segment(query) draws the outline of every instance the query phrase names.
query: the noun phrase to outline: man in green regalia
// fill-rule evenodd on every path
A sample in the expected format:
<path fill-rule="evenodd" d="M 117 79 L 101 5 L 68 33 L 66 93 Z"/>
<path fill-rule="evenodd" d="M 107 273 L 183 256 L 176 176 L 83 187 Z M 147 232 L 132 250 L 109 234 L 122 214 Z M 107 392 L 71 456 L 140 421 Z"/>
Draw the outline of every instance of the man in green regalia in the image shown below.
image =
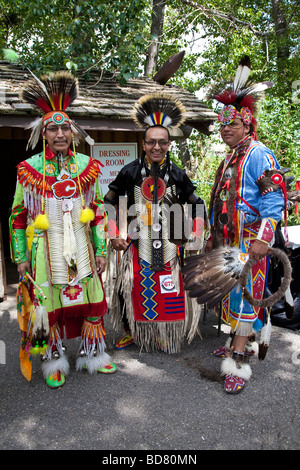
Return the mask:
<path fill-rule="evenodd" d="M 17 185 L 10 220 L 11 259 L 17 264 L 21 282 L 18 289 L 18 315 L 22 336 L 20 356 L 22 372 L 29 381 L 31 377 L 31 355 L 41 354 L 44 375 L 47 385 L 53 388 L 63 385 L 69 366 L 62 339 L 82 336 L 76 364 L 76 370 L 85 369 L 91 372 L 113 373 L 117 370 L 105 350 L 105 333 L 103 318 L 107 311 L 107 304 L 101 279 L 106 263 L 105 223 L 106 219 L 101 188 L 98 183 L 99 163 L 91 157 L 75 152 L 75 138 L 82 134 L 88 142 L 90 137 L 64 112 L 77 96 L 78 86 L 76 79 L 68 72 L 59 72 L 30 81 L 21 93 L 21 98 L 40 109 L 44 115 L 34 121 L 28 145 L 34 149 L 42 133 L 44 151 L 17 165 Z"/>

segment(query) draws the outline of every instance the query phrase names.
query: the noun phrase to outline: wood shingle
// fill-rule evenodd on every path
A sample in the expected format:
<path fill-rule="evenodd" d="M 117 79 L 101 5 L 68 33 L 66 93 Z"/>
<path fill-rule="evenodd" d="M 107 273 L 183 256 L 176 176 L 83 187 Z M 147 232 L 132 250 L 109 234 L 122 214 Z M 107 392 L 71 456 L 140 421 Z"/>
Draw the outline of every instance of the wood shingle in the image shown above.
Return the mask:
<path fill-rule="evenodd" d="M 102 130 L 128 130 L 137 131 L 138 129 L 131 116 L 134 104 L 143 95 L 155 92 L 163 91 L 174 96 L 180 100 L 186 109 L 186 122 L 183 130 L 184 134 L 189 133 L 193 127 L 208 136 L 211 131 L 216 115 L 192 93 L 179 87 L 166 84 L 162 85 L 149 78 L 142 77 L 131 79 L 125 84 L 121 85 L 113 74 L 96 70 L 91 70 L 88 80 L 79 79 L 79 96 L 68 109 L 68 114 L 84 128 Z M 32 79 L 31 73 L 22 67 L 5 61 L 0 61 L 0 127 L 10 126 L 15 127 L 26 127 L 39 112 L 29 104 L 20 102 L 19 95 L 20 91 L 28 80 Z"/>

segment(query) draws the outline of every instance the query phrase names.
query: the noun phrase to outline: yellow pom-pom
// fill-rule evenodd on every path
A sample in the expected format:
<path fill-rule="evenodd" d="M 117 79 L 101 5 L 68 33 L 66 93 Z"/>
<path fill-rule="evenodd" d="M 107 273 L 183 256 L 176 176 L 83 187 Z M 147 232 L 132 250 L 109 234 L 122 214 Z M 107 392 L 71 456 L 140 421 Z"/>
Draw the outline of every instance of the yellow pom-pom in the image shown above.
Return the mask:
<path fill-rule="evenodd" d="M 86 208 L 82 210 L 80 218 L 80 222 L 84 224 L 91 221 L 95 218 L 95 214 L 93 210 L 89 208 Z"/>
<path fill-rule="evenodd" d="M 48 215 L 46 214 L 38 214 L 33 224 L 34 227 L 39 230 L 44 230 L 44 231 L 48 230 L 50 224 L 49 223 Z"/>
<path fill-rule="evenodd" d="M 44 355 L 48 347 L 48 345 L 46 344 L 44 344 L 41 346 L 38 344 L 35 345 L 37 346 L 31 347 L 29 351 L 31 355 L 35 356 L 40 355 Z"/>
<path fill-rule="evenodd" d="M 34 238 L 34 229 L 33 225 L 29 225 L 26 229 L 27 242 L 29 251 L 31 251 L 33 238 Z"/>

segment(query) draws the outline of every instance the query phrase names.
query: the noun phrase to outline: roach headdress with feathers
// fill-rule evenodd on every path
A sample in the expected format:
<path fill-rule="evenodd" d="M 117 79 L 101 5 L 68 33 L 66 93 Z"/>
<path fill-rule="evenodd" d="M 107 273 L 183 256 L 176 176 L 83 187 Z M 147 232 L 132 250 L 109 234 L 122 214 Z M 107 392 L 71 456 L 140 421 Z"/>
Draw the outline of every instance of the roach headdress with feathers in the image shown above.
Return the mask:
<path fill-rule="evenodd" d="M 151 127 L 157 125 L 163 126 L 168 129 L 178 127 L 184 122 L 185 118 L 184 119 L 185 108 L 179 100 L 168 94 L 160 93 L 154 93 L 143 96 L 135 105 L 133 111 L 133 120 L 137 123 L 139 127 Z"/>
<path fill-rule="evenodd" d="M 28 127 L 32 129 L 30 138 L 27 147 L 35 148 L 40 137 L 41 133 L 50 122 L 59 125 L 66 123 L 70 124 L 73 132 L 80 135 L 91 145 L 93 145 L 93 141 L 84 130 L 79 127 L 65 112 L 78 96 L 78 83 L 76 78 L 66 71 L 54 72 L 39 78 L 31 72 L 34 78 L 24 87 L 20 94 L 20 98 L 24 101 L 32 105 L 41 111 L 42 116 L 38 118 Z"/>
<path fill-rule="evenodd" d="M 225 105 L 218 115 L 218 119 L 221 125 L 228 125 L 237 117 L 241 119 L 246 124 L 252 124 L 254 131 L 255 131 L 257 125 L 256 116 L 258 103 L 264 96 L 264 91 L 273 86 L 272 82 L 268 81 L 255 84 L 249 81 L 249 77 L 251 69 L 251 64 L 249 56 L 244 56 L 241 60 L 237 69 L 234 79 L 232 83 L 224 87 L 221 91 L 213 92 L 211 97 L 220 103 Z"/>

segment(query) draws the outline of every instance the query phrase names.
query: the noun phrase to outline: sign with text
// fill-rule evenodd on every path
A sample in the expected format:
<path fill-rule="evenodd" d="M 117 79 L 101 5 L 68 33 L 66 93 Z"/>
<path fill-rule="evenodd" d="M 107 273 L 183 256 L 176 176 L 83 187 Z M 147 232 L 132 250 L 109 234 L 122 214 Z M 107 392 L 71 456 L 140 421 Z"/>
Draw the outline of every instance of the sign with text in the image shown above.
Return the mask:
<path fill-rule="evenodd" d="M 114 180 L 123 166 L 131 162 L 137 158 L 137 143 L 96 143 L 93 147 L 93 158 L 99 160 L 103 166 L 101 169 L 102 174 L 100 177 L 100 182 L 102 189 L 103 195 L 107 194 L 108 189 L 108 185 Z"/>

